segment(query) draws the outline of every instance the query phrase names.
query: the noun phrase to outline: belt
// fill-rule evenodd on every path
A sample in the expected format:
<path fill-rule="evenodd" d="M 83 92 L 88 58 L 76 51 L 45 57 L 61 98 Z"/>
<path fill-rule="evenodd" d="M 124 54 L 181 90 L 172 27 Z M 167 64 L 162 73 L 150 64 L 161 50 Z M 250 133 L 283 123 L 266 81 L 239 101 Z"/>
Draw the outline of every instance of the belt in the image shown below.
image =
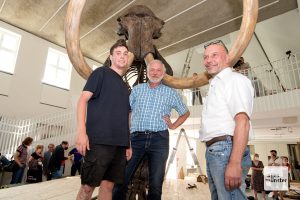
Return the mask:
<path fill-rule="evenodd" d="M 206 147 L 208 147 L 215 143 L 220 141 L 224 141 L 228 139 L 229 137 L 231 141 L 233 140 L 233 136 L 228 135 L 224 135 L 222 136 L 216 137 L 206 142 Z"/>
<path fill-rule="evenodd" d="M 147 134 L 157 134 L 157 133 L 166 131 L 168 130 L 156 131 L 158 132 L 151 131 L 145 130 L 147 131 L 137 131 L 133 132 L 133 134 L 136 133 L 149 135 Z"/>

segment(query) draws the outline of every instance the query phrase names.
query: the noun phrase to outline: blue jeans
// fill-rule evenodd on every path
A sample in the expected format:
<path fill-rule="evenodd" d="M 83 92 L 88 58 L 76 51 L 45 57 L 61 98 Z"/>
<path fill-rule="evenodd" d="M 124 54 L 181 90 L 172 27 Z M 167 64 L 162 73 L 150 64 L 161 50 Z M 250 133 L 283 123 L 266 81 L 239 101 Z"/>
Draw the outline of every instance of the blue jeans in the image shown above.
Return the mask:
<path fill-rule="evenodd" d="M 131 135 L 132 158 L 131 159 L 126 167 L 125 181 L 123 185 L 118 185 L 114 188 L 113 197 L 114 200 L 126 200 L 126 194 L 130 181 L 143 157 L 147 156 L 148 160 L 149 176 L 149 184 L 148 199 L 153 200 L 161 200 L 163 180 L 165 173 L 166 162 L 168 157 L 169 151 L 169 134 L 168 130 L 151 133 L 142 133 L 136 132 Z"/>
<path fill-rule="evenodd" d="M 61 178 L 64 170 L 64 166 L 62 165 L 61 164 L 60 169 L 56 170 L 52 172 L 51 173 L 51 177 L 52 179 L 56 179 Z"/>
<path fill-rule="evenodd" d="M 17 170 L 18 171 L 13 172 L 12 177 L 10 184 L 17 184 L 22 182 L 22 180 L 24 172 L 26 166 L 25 165 L 21 167 Z"/>
<path fill-rule="evenodd" d="M 214 143 L 206 149 L 207 173 L 210 191 L 212 200 L 246 200 L 247 198 L 245 191 L 246 187 L 245 179 L 251 166 L 251 161 L 249 149 L 247 148 L 244 153 L 242 161 L 242 185 L 238 188 L 230 191 L 226 190 L 225 185 L 224 176 L 225 170 L 229 160 L 232 149 L 232 142 L 230 137 L 228 136 L 227 140 Z"/>

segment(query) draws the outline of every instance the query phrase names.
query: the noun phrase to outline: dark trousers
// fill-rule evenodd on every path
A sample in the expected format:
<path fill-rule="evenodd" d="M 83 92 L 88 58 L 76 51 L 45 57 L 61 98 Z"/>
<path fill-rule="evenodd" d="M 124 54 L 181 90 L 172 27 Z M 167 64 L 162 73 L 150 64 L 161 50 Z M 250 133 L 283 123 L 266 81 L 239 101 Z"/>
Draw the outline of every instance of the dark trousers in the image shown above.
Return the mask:
<path fill-rule="evenodd" d="M 13 172 L 12 178 L 10 184 L 17 184 L 22 182 L 22 180 L 25 168 L 25 164 L 22 168 L 21 166 L 17 171 Z"/>
<path fill-rule="evenodd" d="M 47 181 L 51 180 L 52 178 L 51 172 L 48 170 L 45 172 L 45 175 L 47 179 Z"/>
<path fill-rule="evenodd" d="M 169 134 L 168 129 L 164 131 L 154 132 L 150 133 L 136 132 L 131 134 L 132 159 L 127 164 L 126 169 L 125 180 L 124 185 L 118 185 L 114 188 L 113 195 L 113 200 L 125 200 L 129 184 L 139 164 L 146 155 L 148 159 L 149 179 L 149 189 L 147 198 L 151 200 L 161 200 L 163 180 L 165 173 L 166 162 L 168 157 L 169 151 Z"/>
<path fill-rule="evenodd" d="M 74 162 L 71 167 L 71 176 L 75 176 L 77 171 L 78 171 L 79 175 L 80 174 L 81 164 L 81 162 Z"/>

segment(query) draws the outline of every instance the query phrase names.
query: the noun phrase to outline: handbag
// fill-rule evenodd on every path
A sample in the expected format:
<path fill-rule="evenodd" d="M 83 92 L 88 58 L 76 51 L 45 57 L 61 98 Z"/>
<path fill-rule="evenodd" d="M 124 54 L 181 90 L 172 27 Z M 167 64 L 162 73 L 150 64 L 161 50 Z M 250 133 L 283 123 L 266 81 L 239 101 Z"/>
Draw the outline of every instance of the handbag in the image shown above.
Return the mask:
<path fill-rule="evenodd" d="M 39 168 L 39 161 L 41 160 L 37 159 L 32 159 L 28 164 L 29 169 L 36 170 L 40 169 Z"/>
<path fill-rule="evenodd" d="M 16 160 L 13 160 L 9 162 L 11 163 L 3 168 L 5 170 L 3 171 L 9 172 L 13 172 L 17 171 L 20 167 L 17 162 L 14 161 Z"/>

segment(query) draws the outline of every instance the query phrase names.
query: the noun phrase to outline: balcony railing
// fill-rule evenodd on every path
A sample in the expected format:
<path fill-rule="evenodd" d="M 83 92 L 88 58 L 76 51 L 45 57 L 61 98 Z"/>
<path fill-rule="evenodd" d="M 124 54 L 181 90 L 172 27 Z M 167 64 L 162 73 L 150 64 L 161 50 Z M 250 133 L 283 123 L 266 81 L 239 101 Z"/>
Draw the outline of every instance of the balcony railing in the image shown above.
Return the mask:
<path fill-rule="evenodd" d="M 255 90 L 255 97 L 267 96 L 297 89 L 300 89 L 300 52 L 293 54 L 287 58 L 280 59 L 267 64 L 262 65 L 255 67 L 251 67 L 248 69 L 238 71 L 247 76 L 252 82 L 253 86 Z"/>
<path fill-rule="evenodd" d="M 236 71 L 248 77 L 251 81 L 254 88 L 255 93 L 254 108 L 254 112 L 262 112 L 281 109 L 296 107 L 300 107 L 300 52 L 299 52 L 292 55 L 288 58 L 283 58 L 270 63 L 254 67 L 249 66 L 247 63 L 242 67 Z M 187 105 L 193 107 L 190 107 L 191 117 L 199 117 L 202 109 L 201 100 L 205 102 L 205 97 L 207 94 L 208 86 L 204 86 L 200 88 L 194 89 L 179 90 L 179 92 L 183 97 Z"/>
<path fill-rule="evenodd" d="M 32 144 L 33 148 L 36 144 L 40 144 L 46 146 L 50 143 L 59 144 L 64 140 L 68 141 L 71 145 L 74 143 L 75 135 L 75 113 L 73 110 L 70 110 L 59 113 L 55 113 L 37 117 L 29 119 L 18 119 L 8 116 L 0 115 L 0 151 L 2 154 L 10 156 L 15 152 L 17 148 L 22 142 L 26 137 L 31 137 L 34 139 Z"/>
<path fill-rule="evenodd" d="M 236 71 L 248 77 L 251 81 L 255 91 L 255 98 L 276 94 L 293 90 L 300 89 L 300 52 L 297 52 L 288 58 L 284 58 L 270 63 L 254 67 L 252 67 L 247 63 L 240 69 Z M 188 105 L 193 105 L 195 100 L 199 101 L 197 104 L 201 102 L 197 99 L 200 91 L 202 97 L 206 97 L 208 87 L 204 87 L 206 86 L 200 88 L 191 90 L 187 89 L 179 92 L 188 99 Z"/>

